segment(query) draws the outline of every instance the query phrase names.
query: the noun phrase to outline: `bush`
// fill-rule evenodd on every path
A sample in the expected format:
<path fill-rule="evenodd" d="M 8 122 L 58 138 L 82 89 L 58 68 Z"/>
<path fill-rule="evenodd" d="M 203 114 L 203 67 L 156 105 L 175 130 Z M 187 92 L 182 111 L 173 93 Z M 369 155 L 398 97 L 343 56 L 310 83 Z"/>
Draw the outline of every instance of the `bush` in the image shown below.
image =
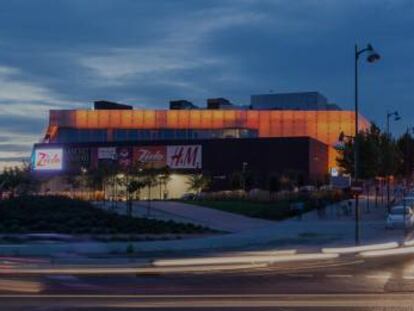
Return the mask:
<path fill-rule="evenodd" d="M 107 212 L 94 206 L 88 202 L 55 196 L 26 196 L 0 201 L 0 233 L 37 233 L 46 232 L 50 233 L 89 234 L 143 234 L 147 233 L 160 234 L 180 232 L 195 233 L 210 231 L 207 228 L 179 223 L 162 221 L 143 218 L 133 218 L 123 215 L 119 215 Z"/>

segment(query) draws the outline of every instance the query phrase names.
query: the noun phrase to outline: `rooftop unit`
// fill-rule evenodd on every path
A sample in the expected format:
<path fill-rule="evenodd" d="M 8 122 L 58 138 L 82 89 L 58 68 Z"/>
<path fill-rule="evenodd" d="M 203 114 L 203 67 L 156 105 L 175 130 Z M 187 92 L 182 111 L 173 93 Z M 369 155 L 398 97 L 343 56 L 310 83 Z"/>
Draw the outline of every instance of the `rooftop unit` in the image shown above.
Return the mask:
<path fill-rule="evenodd" d="M 235 107 L 230 101 L 225 98 L 210 98 L 208 99 L 207 100 L 207 109 L 235 109 Z"/>
<path fill-rule="evenodd" d="M 133 108 L 132 106 L 118 103 L 110 101 L 102 100 L 97 100 L 99 101 L 94 101 L 94 110 L 132 110 Z"/>
<path fill-rule="evenodd" d="M 169 106 L 171 110 L 183 110 L 194 109 L 198 109 L 198 106 L 194 105 L 192 102 L 185 100 L 173 100 L 171 101 Z"/>

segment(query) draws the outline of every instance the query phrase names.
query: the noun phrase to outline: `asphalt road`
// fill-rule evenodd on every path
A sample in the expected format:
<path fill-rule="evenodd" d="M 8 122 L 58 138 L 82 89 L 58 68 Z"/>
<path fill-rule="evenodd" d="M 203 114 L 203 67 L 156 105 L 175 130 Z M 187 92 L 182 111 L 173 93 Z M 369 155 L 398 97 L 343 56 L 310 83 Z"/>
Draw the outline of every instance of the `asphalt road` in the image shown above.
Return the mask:
<path fill-rule="evenodd" d="M 35 275 L 31 276 L 4 274 L 0 277 L 0 310 L 124 310 L 129 309 L 176 310 L 259 310 L 348 310 L 353 306 L 353 310 L 410 310 L 414 310 L 414 255 L 389 258 L 362 259 L 352 256 L 321 262 L 279 264 L 265 267 L 243 269 L 235 271 L 148 274 L 140 275 L 130 274 L 116 275 Z"/>

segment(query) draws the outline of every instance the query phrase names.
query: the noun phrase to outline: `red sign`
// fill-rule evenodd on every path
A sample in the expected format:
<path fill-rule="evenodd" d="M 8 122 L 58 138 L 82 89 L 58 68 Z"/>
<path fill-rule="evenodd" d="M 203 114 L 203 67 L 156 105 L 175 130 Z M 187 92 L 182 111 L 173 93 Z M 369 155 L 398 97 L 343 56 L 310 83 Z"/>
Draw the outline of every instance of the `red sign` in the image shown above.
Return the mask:
<path fill-rule="evenodd" d="M 133 154 L 134 163 L 139 162 L 146 164 L 150 163 L 152 166 L 157 167 L 161 167 L 166 166 L 166 147 L 164 146 L 145 146 L 143 147 L 135 147 L 134 150 L 134 156 Z"/>

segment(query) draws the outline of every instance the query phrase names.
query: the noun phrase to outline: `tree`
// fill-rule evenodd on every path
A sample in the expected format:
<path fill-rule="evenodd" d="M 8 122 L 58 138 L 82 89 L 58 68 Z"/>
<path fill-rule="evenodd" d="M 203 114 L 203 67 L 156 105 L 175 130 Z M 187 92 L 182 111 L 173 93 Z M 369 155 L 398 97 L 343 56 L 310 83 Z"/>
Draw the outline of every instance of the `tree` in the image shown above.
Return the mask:
<path fill-rule="evenodd" d="M 132 196 L 138 192 L 146 186 L 146 184 L 142 181 L 137 180 L 133 179 L 128 183 L 127 187 L 128 201 L 127 199 L 128 205 L 127 215 L 132 216 Z"/>
<path fill-rule="evenodd" d="M 209 176 L 201 174 L 191 174 L 187 183 L 190 191 L 194 191 L 198 194 L 202 192 L 204 190 L 208 189 L 209 186 L 211 182 L 211 178 Z"/>
<path fill-rule="evenodd" d="M 230 188 L 234 190 L 241 189 L 243 188 L 243 183 L 244 177 L 242 172 L 238 171 L 234 171 L 230 176 L 229 180 L 230 182 Z"/>
<path fill-rule="evenodd" d="M 359 132 L 357 137 L 359 149 L 358 156 L 358 174 L 360 179 L 371 179 L 377 176 L 386 176 L 394 174 L 396 169 L 395 163 L 398 161 L 398 153 L 395 147 L 395 142 L 387 135 L 381 132 L 378 126 L 372 123 L 371 127 L 367 130 Z M 337 163 L 344 171 L 346 173 L 353 175 L 354 173 L 354 139 L 348 139 L 344 143 L 342 148 L 339 150 L 339 155 L 337 159 Z"/>
<path fill-rule="evenodd" d="M 388 177 L 392 175 L 396 175 L 401 164 L 401 155 L 399 151 L 395 140 L 388 135 L 384 134 L 382 136 L 381 134 L 380 153 L 379 172 L 379 176 Z"/>
<path fill-rule="evenodd" d="M 38 187 L 39 183 L 33 174 L 30 166 L 27 162 L 23 162 L 21 166 L 17 166 L 5 168 L 0 175 L 0 182 L 1 190 L 5 191 L 10 192 L 11 196 L 16 196 L 29 194 L 38 191 Z"/>
<path fill-rule="evenodd" d="M 160 187 L 160 199 L 164 198 L 162 197 L 166 198 L 167 186 L 168 183 L 171 177 L 170 174 L 171 176 L 170 170 L 168 166 L 165 166 L 158 169 L 158 183 Z M 164 191 L 165 195 L 163 197 L 162 192 L 162 187 L 164 187 Z"/>
<path fill-rule="evenodd" d="M 414 140 L 410 133 L 407 130 L 397 141 L 397 147 L 399 151 L 400 155 L 400 160 L 398 168 L 398 175 L 404 177 L 408 179 L 410 178 L 413 172 L 414 168 Z"/>

